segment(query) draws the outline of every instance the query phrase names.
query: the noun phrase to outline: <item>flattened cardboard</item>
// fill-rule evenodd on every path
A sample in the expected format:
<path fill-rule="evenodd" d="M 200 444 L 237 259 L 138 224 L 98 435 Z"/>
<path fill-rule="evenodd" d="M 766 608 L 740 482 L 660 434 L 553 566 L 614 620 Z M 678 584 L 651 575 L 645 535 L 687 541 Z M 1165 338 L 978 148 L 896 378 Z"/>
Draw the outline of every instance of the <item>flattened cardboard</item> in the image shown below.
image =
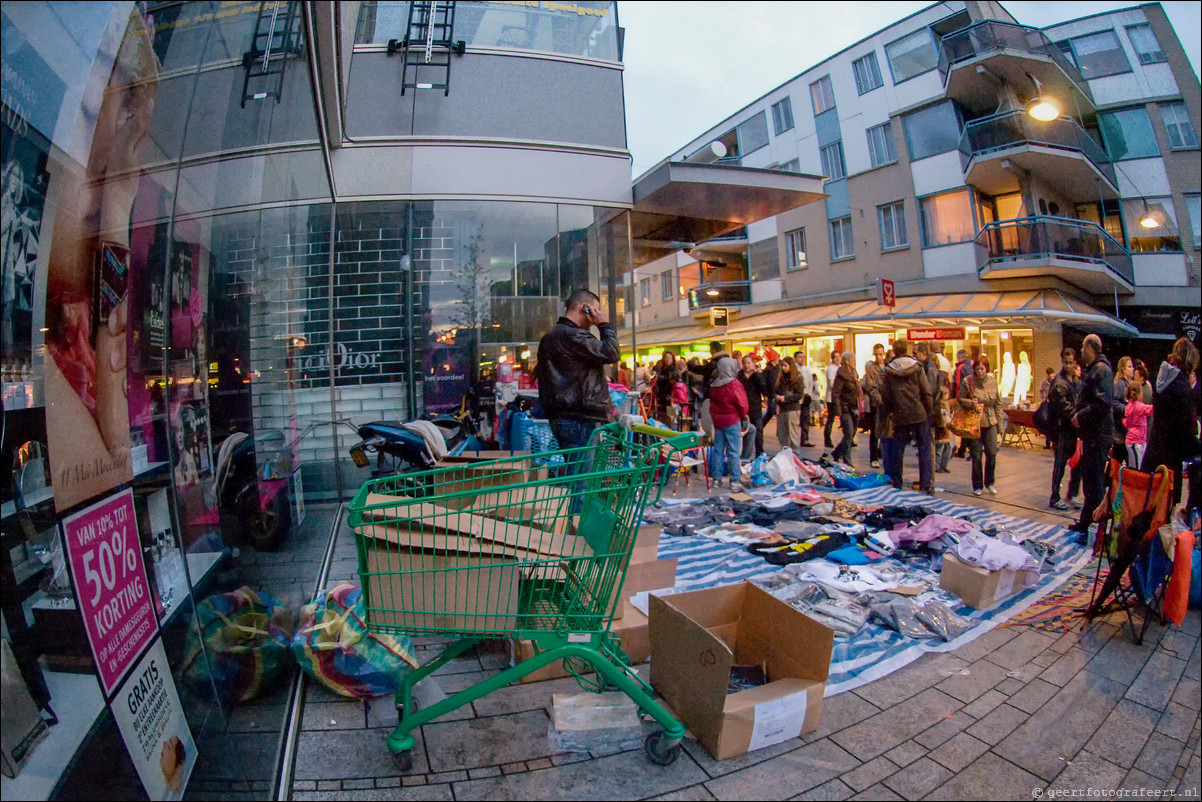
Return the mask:
<path fill-rule="evenodd" d="M 949 552 L 944 555 L 940 579 L 940 587 L 957 595 L 969 606 L 975 609 L 984 609 L 1035 584 L 1038 580 L 1038 571 L 989 570 L 979 566 L 973 566 L 962 561 L 954 554 Z"/>
<path fill-rule="evenodd" d="M 639 527 L 632 550 L 631 563 L 648 562 L 655 561 L 658 557 L 658 546 L 663 527 L 659 524 L 646 524 Z"/>
<path fill-rule="evenodd" d="M 621 593 L 623 600 L 627 601 L 632 596 L 640 592 L 672 587 L 675 585 L 676 573 L 678 562 L 677 557 L 647 562 L 631 562 L 628 566 Z M 615 621 L 624 615 L 626 609 L 633 609 L 627 602 L 616 607 Z"/>
<path fill-rule="evenodd" d="M 817 730 L 833 646 L 834 632 L 747 582 L 650 599 L 651 683 L 715 759 L 724 759 Z M 766 664 L 769 684 L 728 695 L 726 690 L 733 664 Z"/>
<path fill-rule="evenodd" d="M 620 610 L 622 614 L 620 619 L 615 619 L 611 626 L 611 633 L 620 640 L 622 648 L 630 658 L 632 666 L 645 662 L 650 656 L 650 642 L 648 628 L 648 618 L 635 608 L 628 601 L 624 601 Z M 521 682 L 530 683 L 570 676 L 563 668 L 561 662 L 554 662 L 522 678 Z M 516 658 L 519 663 L 528 660 L 535 656 L 533 642 L 526 640 L 519 640 L 516 645 Z"/>

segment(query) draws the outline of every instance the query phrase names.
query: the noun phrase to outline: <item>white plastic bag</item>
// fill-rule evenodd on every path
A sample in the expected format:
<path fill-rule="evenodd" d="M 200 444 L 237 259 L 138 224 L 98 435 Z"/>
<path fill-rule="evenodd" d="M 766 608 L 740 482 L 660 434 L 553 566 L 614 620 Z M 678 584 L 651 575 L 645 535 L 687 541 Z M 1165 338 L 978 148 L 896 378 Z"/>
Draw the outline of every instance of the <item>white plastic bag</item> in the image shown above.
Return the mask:
<path fill-rule="evenodd" d="M 791 481 L 798 481 L 800 477 L 794 459 L 792 450 L 786 447 L 776 454 L 768 464 L 768 473 L 772 484 L 779 484 Z"/>

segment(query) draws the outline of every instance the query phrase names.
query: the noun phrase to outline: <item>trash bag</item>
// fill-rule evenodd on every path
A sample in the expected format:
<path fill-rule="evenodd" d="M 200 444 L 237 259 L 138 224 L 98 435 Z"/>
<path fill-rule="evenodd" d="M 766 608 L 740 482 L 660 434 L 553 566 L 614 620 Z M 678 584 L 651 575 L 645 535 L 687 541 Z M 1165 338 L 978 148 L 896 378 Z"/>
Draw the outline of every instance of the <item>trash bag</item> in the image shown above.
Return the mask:
<path fill-rule="evenodd" d="M 768 465 L 768 472 L 770 483 L 774 485 L 792 481 L 798 481 L 800 478 L 791 449 L 786 447 L 781 449 L 770 461 Z"/>
<path fill-rule="evenodd" d="M 769 462 L 766 454 L 761 454 L 753 460 L 750 470 L 750 476 L 751 484 L 756 487 L 767 486 L 773 484 L 770 477 L 768 468 Z"/>
<path fill-rule="evenodd" d="M 257 592 L 245 586 L 231 592 L 212 595 L 198 604 L 199 636 L 195 628 L 189 628 L 186 644 L 183 675 L 185 682 L 202 694 L 210 681 L 221 700 L 227 702 L 246 702 L 256 697 L 262 689 L 274 687 L 290 666 L 288 645 L 293 633 L 292 611 L 266 592 Z M 207 660 L 202 656 L 207 651 Z"/>
<path fill-rule="evenodd" d="M 313 602 L 302 607 L 299 626 L 291 644 L 292 654 L 305 672 L 334 692 L 350 698 L 366 699 L 395 694 L 406 674 L 419 666 L 412 641 L 407 635 L 393 636 L 369 631 L 365 623 L 361 589 L 349 583 L 342 583 L 322 594 Z"/>

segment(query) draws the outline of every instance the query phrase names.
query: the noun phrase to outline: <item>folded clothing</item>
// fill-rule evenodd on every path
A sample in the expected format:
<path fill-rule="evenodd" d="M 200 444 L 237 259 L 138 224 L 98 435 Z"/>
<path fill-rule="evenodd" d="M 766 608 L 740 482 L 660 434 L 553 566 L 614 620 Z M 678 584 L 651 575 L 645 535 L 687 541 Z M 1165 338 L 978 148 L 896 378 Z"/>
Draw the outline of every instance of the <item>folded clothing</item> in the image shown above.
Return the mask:
<path fill-rule="evenodd" d="M 903 546 L 914 543 L 927 543 L 938 539 L 948 534 L 959 535 L 966 534 L 976 529 L 975 525 L 970 521 L 936 513 L 926 516 L 919 522 L 912 526 L 901 525 L 895 526 L 890 535 L 895 542 Z"/>
<path fill-rule="evenodd" d="M 1009 533 L 1003 532 L 995 539 L 978 532 L 973 532 L 962 536 L 953 551 L 962 562 L 990 570 L 1038 570 L 1038 564 L 1034 557 L 1015 540 Z"/>

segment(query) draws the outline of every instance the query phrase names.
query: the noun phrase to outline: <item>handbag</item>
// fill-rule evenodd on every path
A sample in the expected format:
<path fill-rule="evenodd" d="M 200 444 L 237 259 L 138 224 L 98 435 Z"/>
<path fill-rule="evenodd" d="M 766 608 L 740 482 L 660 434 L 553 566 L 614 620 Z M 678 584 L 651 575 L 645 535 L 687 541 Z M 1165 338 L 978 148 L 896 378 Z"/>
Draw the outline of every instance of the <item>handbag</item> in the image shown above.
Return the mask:
<path fill-rule="evenodd" d="M 958 402 L 953 412 L 948 428 L 953 434 L 966 439 L 979 439 L 981 435 L 981 413 L 975 409 L 965 409 Z M 970 379 L 970 394 L 972 388 Z"/>

